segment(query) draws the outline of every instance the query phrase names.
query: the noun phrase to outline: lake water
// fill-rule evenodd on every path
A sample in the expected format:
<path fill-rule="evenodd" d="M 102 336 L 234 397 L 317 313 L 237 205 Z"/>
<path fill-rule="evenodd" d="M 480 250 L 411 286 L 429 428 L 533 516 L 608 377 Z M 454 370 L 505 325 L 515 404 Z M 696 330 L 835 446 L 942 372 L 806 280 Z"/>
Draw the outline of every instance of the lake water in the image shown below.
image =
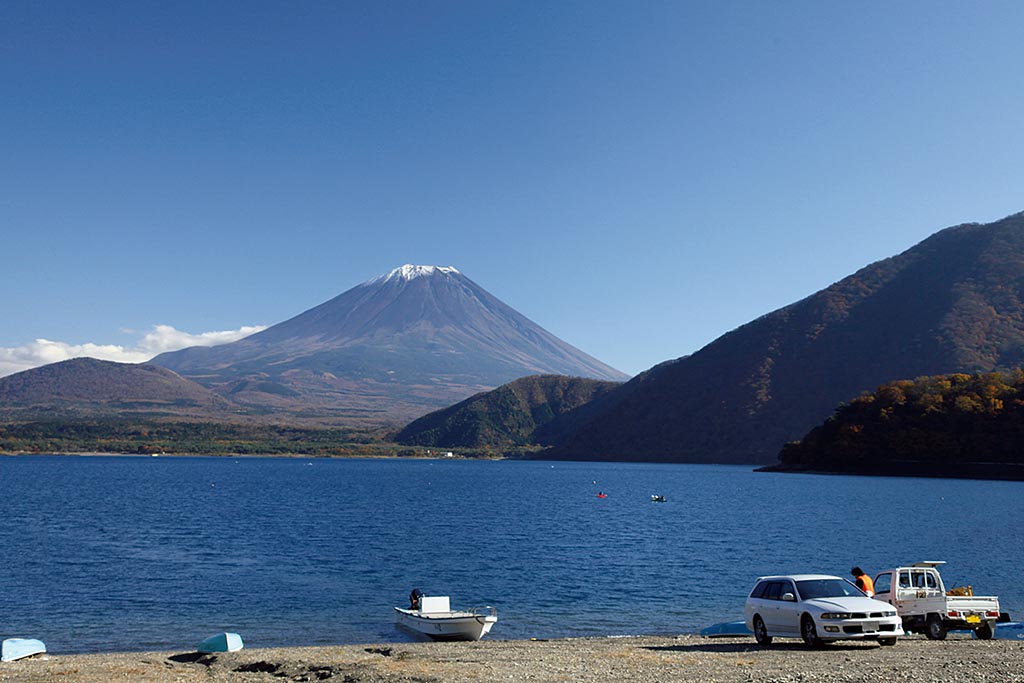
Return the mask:
<path fill-rule="evenodd" d="M 500 618 L 490 637 L 497 639 L 694 632 L 713 622 L 742 618 L 742 604 L 757 575 L 811 570 L 844 576 L 857 563 L 873 574 L 894 564 L 944 559 L 947 584 L 971 584 L 982 594 L 997 594 L 1014 619 L 1024 611 L 1022 514 L 1024 510 L 1024 483 L 928 479 L 841 477 L 755 473 L 744 467 L 639 464 L 437 460 L 433 461 L 26 456 L 0 458 L 0 634 L 44 639 L 51 652 L 126 650 L 191 650 L 201 638 L 221 630 L 237 631 L 252 647 L 405 641 L 413 637 L 393 624 L 392 606 L 404 606 L 413 586 L 433 595 L 451 595 L 454 606 L 495 605 Z M 665 495 L 667 503 L 651 503 L 651 494 Z"/>

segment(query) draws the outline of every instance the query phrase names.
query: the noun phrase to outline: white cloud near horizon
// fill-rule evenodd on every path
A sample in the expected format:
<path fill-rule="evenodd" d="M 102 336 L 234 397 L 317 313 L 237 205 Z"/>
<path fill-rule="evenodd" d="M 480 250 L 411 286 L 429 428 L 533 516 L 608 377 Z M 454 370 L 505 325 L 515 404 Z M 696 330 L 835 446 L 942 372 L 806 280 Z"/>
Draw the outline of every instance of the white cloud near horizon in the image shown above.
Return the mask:
<path fill-rule="evenodd" d="M 140 363 L 145 362 L 162 353 L 192 346 L 213 346 L 232 342 L 263 330 L 267 326 L 244 326 L 236 330 L 216 331 L 193 334 L 179 330 L 169 325 L 156 325 L 133 346 L 91 343 L 75 344 L 39 338 L 31 343 L 16 347 L 0 347 L 0 377 L 52 363 L 79 357 L 86 357 L 126 363 Z"/>

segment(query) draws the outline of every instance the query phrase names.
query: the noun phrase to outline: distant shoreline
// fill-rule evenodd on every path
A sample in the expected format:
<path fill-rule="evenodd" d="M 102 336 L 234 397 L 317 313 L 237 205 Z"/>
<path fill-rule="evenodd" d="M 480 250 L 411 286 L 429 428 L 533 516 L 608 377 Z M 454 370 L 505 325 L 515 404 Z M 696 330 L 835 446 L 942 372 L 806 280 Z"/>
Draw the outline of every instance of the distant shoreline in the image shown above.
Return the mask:
<path fill-rule="evenodd" d="M 115 452 L 77 451 L 51 452 L 23 452 L 0 451 L 0 457 L 43 456 L 96 457 L 155 458 L 178 458 L 185 457 L 208 458 L 282 458 L 320 460 L 331 459 L 382 459 L 405 460 L 502 460 L 507 458 L 496 456 L 486 456 L 474 457 L 463 455 L 444 456 L 432 455 L 391 455 L 377 454 L 355 455 L 315 455 L 299 453 L 169 453 L 147 454 Z"/>
<path fill-rule="evenodd" d="M 953 479 L 963 479 L 981 481 L 1024 481 L 1024 464 L 994 464 L 990 467 L 978 468 L 983 471 L 972 471 L 971 463 L 960 464 L 956 469 L 941 469 L 927 463 L 919 463 L 915 466 L 895 467 L 885 471 L 867 471 L 803 468 L 778 464 L 755 468 L 755 472 L 787 474 L 805 474 L 835 476 L 854 476 Z"/>
<path fill-rule="evenodd" d="M 375 453 L 342 455 L 290 453 L 185 453 L 181 452 L 150 454 L 88 451 L 28 452 L 0 451 L 0 457 L 44 456 L 146 458 L 230 458 L 263 459 L 268 458 L 326 460 L 360 460 L 375 459 L 429 461 L 464 460 L 490 461 L 521 460 L 517 458 L 491 454 L 477 456 L 455 453 L 451 456 L 430 454 L 398 455 Z M 773 474 L 801 474 L 831 476 L 894 477 L 911 478 L 958 479 L 981 481 L 1024 481 L 1024 465 L 1016 465 L 1014 471 L 983 474 L 960 470 L 950 471 L 897 470 L 882 472 L 847 471 L 823 469 L 804 469 L 779 465 L 767 465 L 759 467 L 749 465 L 752 471 Z M 659 464 L 697 464 L 714 465 L 723 463 L 654 463 Z M 637 462 L 628 460 L 616 461 L 596 460 L 592 462 L 613 462 L 632 463 Z M 571 460 L 566 462 L 587 462 Z"/>

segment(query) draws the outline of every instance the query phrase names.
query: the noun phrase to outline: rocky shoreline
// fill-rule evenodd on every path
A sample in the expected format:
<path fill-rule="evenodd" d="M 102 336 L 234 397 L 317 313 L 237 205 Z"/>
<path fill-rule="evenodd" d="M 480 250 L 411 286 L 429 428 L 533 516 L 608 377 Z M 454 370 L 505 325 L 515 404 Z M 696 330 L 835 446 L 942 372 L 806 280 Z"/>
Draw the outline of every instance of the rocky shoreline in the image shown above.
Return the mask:
<path fill-rule="evenodd" d="M 460 683 L 466 681 L 507 681 L 511 683 L 606 683 L 610 681 L 699 681 L 703 683 L 844 683 L 941 681 L 945 683 L 1024 682 L 1024 642 L 1003 640 L 980 641 L 953 634 L 945 641 L 930 641 L 919 636 L 903 637 L 895 647 L 882 647 L 870 642 L 837 643 L 814 651 L 796 641 L 779 641 L 770 648 L 759 647 L 749 638 L 708 639 L 690 635 L 538 640 L 489 640 L 467 643 L 411 643 L 298 648 L 246 649 L 232 653 L 137 653 L 53 655 L 0 664 L 0 682 L 36 683 L 132 681 L 146 683 L 328 681 L 343 683 Z"/>

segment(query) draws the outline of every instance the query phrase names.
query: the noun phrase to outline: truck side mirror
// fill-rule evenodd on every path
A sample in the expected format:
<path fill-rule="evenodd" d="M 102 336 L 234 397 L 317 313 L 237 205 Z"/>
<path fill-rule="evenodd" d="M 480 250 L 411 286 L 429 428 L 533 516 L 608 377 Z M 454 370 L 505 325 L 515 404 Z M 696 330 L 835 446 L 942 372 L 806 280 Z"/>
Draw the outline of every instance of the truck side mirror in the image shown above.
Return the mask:
<path fill-rule="evenodd" d="M 781 600 L 791 602 L 797 602 L 794 594 L 790 592 L 786 592 L 781 596 Z"/>

